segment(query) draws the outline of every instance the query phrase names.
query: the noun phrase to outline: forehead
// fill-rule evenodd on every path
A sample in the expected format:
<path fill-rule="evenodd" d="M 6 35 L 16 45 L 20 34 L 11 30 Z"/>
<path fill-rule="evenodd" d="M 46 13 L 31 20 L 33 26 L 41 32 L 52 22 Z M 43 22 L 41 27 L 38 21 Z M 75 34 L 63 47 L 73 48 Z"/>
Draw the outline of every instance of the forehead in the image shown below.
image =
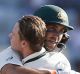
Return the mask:
<path fill-rule="evenodd" d="M 18 31 L 19 29 L 19 23 L 16 23 L 13 28 L 13 31 Z"/>

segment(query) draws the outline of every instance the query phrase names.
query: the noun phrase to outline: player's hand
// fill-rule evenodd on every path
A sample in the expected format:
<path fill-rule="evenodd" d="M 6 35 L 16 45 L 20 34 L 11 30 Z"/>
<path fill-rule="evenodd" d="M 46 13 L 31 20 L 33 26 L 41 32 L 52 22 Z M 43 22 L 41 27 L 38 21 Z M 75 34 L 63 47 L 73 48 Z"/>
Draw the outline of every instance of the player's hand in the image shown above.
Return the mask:
<path fill-rule="evenodd" d="M 57 74 L 57 72 L 58 71 L 55 70 L 51 71 L 51 74 Z"/>

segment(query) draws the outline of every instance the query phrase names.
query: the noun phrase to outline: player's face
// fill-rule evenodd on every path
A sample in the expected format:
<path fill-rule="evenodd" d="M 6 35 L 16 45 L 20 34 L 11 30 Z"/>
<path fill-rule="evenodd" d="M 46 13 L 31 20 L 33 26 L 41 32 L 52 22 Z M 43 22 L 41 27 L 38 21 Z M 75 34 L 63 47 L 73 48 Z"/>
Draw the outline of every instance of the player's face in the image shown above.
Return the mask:
<path fill-rule="evenodd" d="M 56 24 L 47 24 L 47 35 L 46 33 L 47 37 L 46 35 L 45 47 L 46 45 L 48 47 L 48 51 L 51 51 L 55 49 L 53 48 L 55 48 L 57 43 L 60 42 L 63 36 L 64 28 L 64 26 Z"/>
<path fill-rule="evenodd" d="M 21 41 L 19 35 L 19 25 L 20 24 L 16 23 L 13 28 L 12 32 L 9 34 L 10 40 L 11 45 L 12 49 L 19 51 L 20 49 L 21 44 L 20 46 Z"/>

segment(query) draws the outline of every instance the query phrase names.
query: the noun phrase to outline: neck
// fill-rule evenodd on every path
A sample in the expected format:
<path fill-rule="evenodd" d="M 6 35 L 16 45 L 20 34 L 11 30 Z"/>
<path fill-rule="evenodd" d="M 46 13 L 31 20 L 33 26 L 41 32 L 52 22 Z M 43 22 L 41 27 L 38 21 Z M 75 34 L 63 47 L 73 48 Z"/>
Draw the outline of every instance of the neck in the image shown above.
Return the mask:
<path fill-rule="evenodd" d="M 35 52 L 31 50 L 33 49 L 28 49 L 30 48 L 26 49 L 23 49 L 22 54 L 22 58 L 25 58 L 30 55 L 34 53 Z"/>

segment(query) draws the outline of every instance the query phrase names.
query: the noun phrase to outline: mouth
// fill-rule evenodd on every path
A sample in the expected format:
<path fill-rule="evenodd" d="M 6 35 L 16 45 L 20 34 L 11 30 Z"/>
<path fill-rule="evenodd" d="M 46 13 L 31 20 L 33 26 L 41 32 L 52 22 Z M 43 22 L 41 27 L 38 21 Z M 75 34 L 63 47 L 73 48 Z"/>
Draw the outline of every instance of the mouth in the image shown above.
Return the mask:
<path fill-rule="evenodd" d="M 58 42 L 53 41 L 49 40 L 46 40 L 45 43 L 45 47 L 48 52 L 49 50 L 49 52 L 54 50 Z"/>

